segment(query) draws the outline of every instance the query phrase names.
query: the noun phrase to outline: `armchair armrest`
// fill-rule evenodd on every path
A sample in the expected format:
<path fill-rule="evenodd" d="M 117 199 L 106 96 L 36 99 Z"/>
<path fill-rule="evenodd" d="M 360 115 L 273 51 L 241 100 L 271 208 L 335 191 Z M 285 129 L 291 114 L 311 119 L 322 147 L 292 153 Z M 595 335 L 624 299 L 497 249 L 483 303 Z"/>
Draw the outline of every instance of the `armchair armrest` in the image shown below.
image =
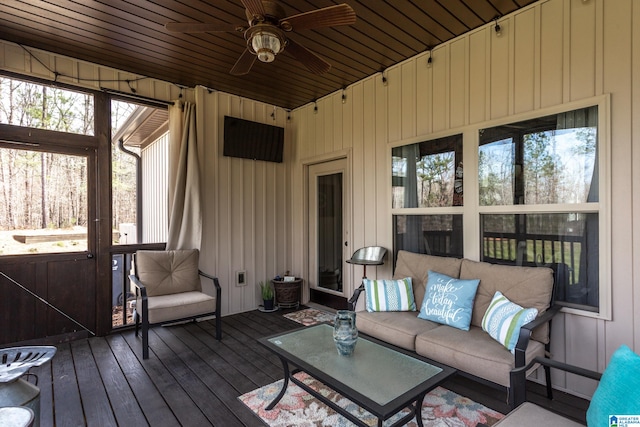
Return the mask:
<path fill-rule="evenodd" d="M 147 299 L 147 292 L 146 288 L 140 281 L 136 275 L 132 274 L 130 275 L 129 276 L 130 281 L 135 287 L 135 289 L 136 297 L 140 296 L 143 302 L 143 304 L 145 304 Z"/>
<path fill-rule="evenodd" d="M 142 316 L 143 322 L 143 333 L 146 333 L 147 324 L 148 314 L 148 297 L 146 287 L 143 285 L 135 274 L 129 275 L 130 282 L 135 286 L 135 292 L 136 300 L 139 296 L 141 300 L 141 307 L 135 306 L 134 309 L 134 318 L 136 326 L 135 331 L 136 336 L 138 336 L 138 328 L 140 317 L 140 311 Z"/>
<path fill-rule="evenodd" d="M 602 374 L 598 372 L 565 363 L 542 357 L 537 357 L 525 366 L 513 369 L 510 373 L 511 383 L 516 385 L 513 388 L 515 408 L 526 401 L 526 372 L 537 364 L 561 370 L 598 381 L 601 379 Z"/>
<path fill-rule="evenodd" d="M 560 305 L 555 304 L 531 322 L 522 326 L 519 333 L 519 337 L 514 350 L 515 356 L 515 368 L 519 368 L 525 365 L 525 352 L 529 342 L 533 329 L 545 323 L 550 322 L 555 315 L 560 311 L 561 307 Z"/>
<path fill-rule="evenodd" d="M 220 296 L 219 295 L 221 291 L 221 287 L 220 285 L 217 277 L 213 276 L 203 272 L 200 270 L 198 270 L 199 275 L 200 275 L 213 281 L 213 283 L 216 289 L 216 296 Z"/>
<path fill-rule="evenodd" d="M 198 270 L 199 275 L 212 280 L 216 290 L 216 314 L 215 312 L 216 320 L 216 339 L 220 341 L 222 337 L 221 322 L 221 287 L 218 278 Z"/>

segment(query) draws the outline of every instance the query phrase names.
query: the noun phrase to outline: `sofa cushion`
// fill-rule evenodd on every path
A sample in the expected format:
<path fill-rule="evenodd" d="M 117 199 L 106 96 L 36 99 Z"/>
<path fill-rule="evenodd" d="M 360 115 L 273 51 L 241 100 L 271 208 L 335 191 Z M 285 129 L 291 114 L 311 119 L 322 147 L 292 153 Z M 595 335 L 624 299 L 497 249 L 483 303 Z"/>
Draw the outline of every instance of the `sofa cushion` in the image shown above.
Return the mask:
<path fill-rule="evenodd" d="M 439 273 L 429 270 L 425 296 L 418 315 L 419 318 L 429 320 L 447 325 L 464 330 L 468 330 L 470 324 L 474 299 L 479 282 L 479 280 L 463 280 L 453 278 L 444 274 Z"/>
<path fill-rule="evenodd" d="M 370 312 L 383 311 L 415 311 L 416 309 L 413 292 L 412 281 L 411 277 L 395 280 L 379 280 L 363 279 L 363 283 L 365 288 L 366 310 Z"/>
<path fill-rule="evenodd" d="M 417 335 L 415 343 L 417 353 L 423 356 L 440 362 L 475 376 L 483 378 L 506 387 L 510 386 L 510 372 L 515 366 L 514 356 L 503 346 L 492 338 L 479 327 L 471 326 L 469 332 L 443 325 Z M 526 363 L 538 356 L 544 356 L 545 352 L 544 345 L 536 341 L 530 341 L 525 354 Z"/>
<path fill-rule="evenodd" d="M 199 252 L 196 248 L 189 250 L 146 251 L 137 251 L 135 260 L 136 267 L 136 273 L 141 283 L 146 287 L 148 296 L 155 296 L 173 294 L 178 292 L 201 291 L 201 285 L 198 271 L 199 259 Z"/>
<path fill-rule="evenodd" d="M 523 325 L 532 321 L 537 317 L 537 309 L 533 308 L 524 308 L 510 301 L 500 292 L 497 290 L 483 318 L 482 325 L 482 329 L 488 333 L 491 337 L 503 345 L 513 353 L 519 337 L 520 330 Z"/>
<path fill-rule="evenodd" d="M 410 350 L 415 351 L 415 341 L 416 335 L 439 326 L 437 323 L 419 319 L 416 312 L 370 312 L 362 311 L 357 313 L 356 318 L 356 326 L 360 332 L 367 334 L 394 345 Z"/>
<path fill-rule="evenodd" d="M 411 276 L 412 280 L 414 293 L 414 300 L 419 303 L 423 301 L 425 292 L 425 288 L 428 277 L 428 271 L 430 270 L 444 274 L 458 279 L 460 273 L 461 259 L 420 254 L 400 250 L 398 254 L 393 278 L 397 279 Z"/>
<path fill-rule="evenodd" d="M 553 269 L 545 267 L 522 267 L 506 265 L 499 265 L 462 259 L 460 274 L 460 279 L 481 279 L 475 299 L 471 324 L 475 326 L 481 327 L 484 315 L 496 291 L 500 291 L 511 301 L 523 307 L 534 308 L 541 314 L 549 308 L 553 285 Z M 534 330 L 532 339 L 545 343 L 549 342 L 548 323 Z"/>
<path fill-rule="evenodd" d="M 609 415 L 640 415 L 640 356 L 632 351 L 628 346 L 622 344 L 613 354 L 609 363 L 603 373 L 598 386 L 594 393 L 587 412 L 587 425 L 592 426 L 610 426 Z"/>

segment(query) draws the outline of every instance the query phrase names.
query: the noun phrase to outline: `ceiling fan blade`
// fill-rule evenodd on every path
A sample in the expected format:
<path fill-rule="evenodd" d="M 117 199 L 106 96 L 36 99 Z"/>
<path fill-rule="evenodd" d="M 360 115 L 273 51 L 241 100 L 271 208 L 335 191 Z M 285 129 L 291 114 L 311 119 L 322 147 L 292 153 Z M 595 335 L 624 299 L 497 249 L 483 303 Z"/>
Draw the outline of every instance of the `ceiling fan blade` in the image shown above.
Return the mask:
<path fill-rule="evenodd" d="M 329 71 L 332 65 L 330 64 L 311 51 L 294 41 L 288 38 L 288 43 L 285 50 L 288 52 L 304 65 L 308 70 L 315 74 L 323 74 Z"/>
<path fill-rule="evenodd" d="M 166 30 L 171 32 L 188 33 L 218 32 L 232 32 L 236 31 L 240 32 L 245 30 L 241 25 L 236 25 L 219 22 L 217 23 L 208 23 L 186 22 L 169 22 L 165 24 Z"/>
<path fill-rule="evenodd" d="M 265 15 L 265 10 L 263 4 L 261 0 L 241 0 L 242 4 L 251 15 L 255 17 L 262 17 L 263 20 Z"/>
<path fill-rule="evenodd" d="M 252 67 L 257 57 L 257 56 L 251 53 L 249 49 L 245 49 L 245 50 L 242 54 L 238 59 L 230 71 L 230 74 L 235 75 L 243 75 L 248 74 Z"/>
<path fill-rule="evenodd" d="M 279 21 L 282 28 L 286 31 L 295 30 L 313 29 L 325 27 L 344 25 L 353 25 L 356 21 L 356 14 L 352 7 L 347 4 L 341 4 L 303 13 L 284 18 Z"/>

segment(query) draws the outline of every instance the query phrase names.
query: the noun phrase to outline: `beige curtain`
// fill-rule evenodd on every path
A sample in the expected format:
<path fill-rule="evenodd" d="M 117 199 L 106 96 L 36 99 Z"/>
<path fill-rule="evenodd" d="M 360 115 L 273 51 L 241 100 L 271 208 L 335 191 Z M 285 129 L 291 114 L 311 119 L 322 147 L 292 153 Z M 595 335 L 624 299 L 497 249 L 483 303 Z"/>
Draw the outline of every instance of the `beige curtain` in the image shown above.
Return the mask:
<path fill-rule="evenodd" d="M 195 105 L 191 103 L 175 103 L 169 110 L 170 145 L 169 150 L 170 156 L 169 175 L 170 190 L 169 199 L 170 208 L 169 217 L 169 231 L 166 249 L 200 249 L 202 229 L 202 219 L 200 177 L 198 162 L 198 151 L 196 135 L 196 122 Z"/>

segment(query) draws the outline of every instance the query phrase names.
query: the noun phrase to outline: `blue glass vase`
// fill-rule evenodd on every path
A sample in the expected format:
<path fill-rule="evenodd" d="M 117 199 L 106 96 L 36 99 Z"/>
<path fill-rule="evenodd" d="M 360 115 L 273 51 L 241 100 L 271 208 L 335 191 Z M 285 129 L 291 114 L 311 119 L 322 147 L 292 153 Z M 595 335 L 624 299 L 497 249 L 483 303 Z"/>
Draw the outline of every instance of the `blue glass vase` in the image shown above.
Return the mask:
<path fill-rule="evenodd" d="M 349 356 L 353 353 L 358 337 L 358 331 L 356 327 L 356 314 L 354 311 L 346 310 L 338 310 L 335 315 L 333 337 L 337 348 L 338 354 L 345 356 Z"/>

